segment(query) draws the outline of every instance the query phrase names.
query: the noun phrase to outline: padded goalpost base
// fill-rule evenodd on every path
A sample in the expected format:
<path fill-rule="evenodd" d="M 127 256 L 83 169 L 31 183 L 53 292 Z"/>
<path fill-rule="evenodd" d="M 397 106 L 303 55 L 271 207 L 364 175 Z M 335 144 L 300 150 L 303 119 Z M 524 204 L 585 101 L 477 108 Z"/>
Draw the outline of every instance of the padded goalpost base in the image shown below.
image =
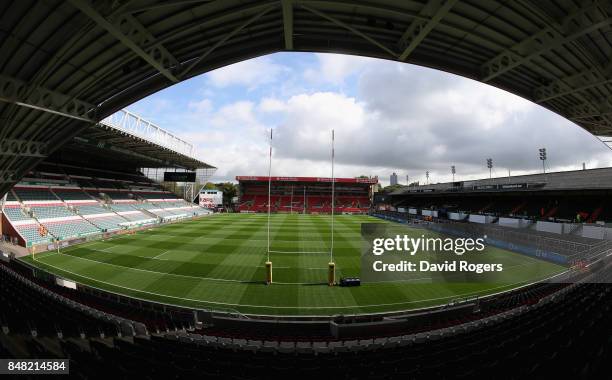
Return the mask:
<path fill-rule="evenodd" d="M 335 275 L 335 263 L 333 262 L 329 262 L 328 267 L 328 285 L 330 286 L 334 286 L 336 282 Z"/>
<path fill-rule="evenodd" d="M 266 284 L 269 285 L 272 283 L 272 263 L 271 261 L 267 261 L 265 264 L 266 272 Z"/>

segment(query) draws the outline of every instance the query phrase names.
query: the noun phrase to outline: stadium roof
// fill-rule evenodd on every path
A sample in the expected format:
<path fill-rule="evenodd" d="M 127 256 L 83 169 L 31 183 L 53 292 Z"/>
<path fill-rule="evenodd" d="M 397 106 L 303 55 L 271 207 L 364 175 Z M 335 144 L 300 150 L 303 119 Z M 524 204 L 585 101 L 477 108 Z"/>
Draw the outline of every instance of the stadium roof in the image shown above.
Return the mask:
<path fill-rule="evenodd" d="M 607 190 L 612 189 L 612 167 L 593 169 L 545 173 L 481 179 L 416 186 L 404 187 L 392 193 L 393 196 L 402 195 L 432 195 L 432 193 L 454 193 L 467 191 L 474 192 L 523 191 L 521 190 L 538 191 L 542 190 L 546 191 L 585 190 Z"/>
<path fill-rule="evenodd" d="M 124 1 L 54 0 L 45 1 L 25 0 L 0 2 L 0 168 L 0 195 L 38 162 L 94 124 L 137 100 L 180 81 L 228 64 L 277 51 L 312 51 L 346 53 L 408 62 L 454 73 L 496 86 L 533 101 L 575 122 L 595 135 L 612 136 L 612 80 L 611 1 L 541 0 L 434 0 L 426 1 L 404 0 L 269 0 L 177 1 L 143 0 Z"/>

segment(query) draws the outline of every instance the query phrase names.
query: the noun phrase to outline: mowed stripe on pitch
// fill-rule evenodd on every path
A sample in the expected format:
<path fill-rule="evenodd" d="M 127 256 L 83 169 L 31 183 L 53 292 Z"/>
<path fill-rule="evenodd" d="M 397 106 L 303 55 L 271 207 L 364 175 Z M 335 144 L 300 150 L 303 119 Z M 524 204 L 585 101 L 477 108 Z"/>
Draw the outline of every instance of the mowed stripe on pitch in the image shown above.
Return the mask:
<path fill-rule="evenodd" d="M 68 248 L 59 255 L 40 254 L 39 264 L 46 262 L 54 267 L 50 270 L 83 283 L 138 297 L 190 306 L 227 305 L 246 313 L 271 314 L 311 314 L 371 312 L 396 310 L 402 308 L 427 306 L 467 294 L 493 292 L 492 288 L 482 284 L 442 284 L 394 283 L 367 284 L 354 288 L 329 287 L 325 286 L 330 243 L 330 216 L 272 214 L 270 227 L 272 248 L 286 249 L 289 253 L 272 253 L 270 257 L 274 264 L 274 281 L 297 284 L 264 286 L 267 237 L 267 215 L 224 214 L 160 227 L 130 235 Z M 339 275 L 360 275 L 360 227 L 362 222 L 388 223 L 371 217 L 337 215 L 334 221 L 334 257 Z M 491 253 L 509 265 L 526 263 L 527 257 L 500 250 Z M 406 229 L 409 233 L 419 236 L 422 231 Z M 325 252 L 320 254 L 298 253 L 308 251 Z M 520 267 L 513 269 L 521 279 Z M 551 272 L 560 269 L 551 265 Z M 60 272 L 62 268 L 69 272 Z"/>

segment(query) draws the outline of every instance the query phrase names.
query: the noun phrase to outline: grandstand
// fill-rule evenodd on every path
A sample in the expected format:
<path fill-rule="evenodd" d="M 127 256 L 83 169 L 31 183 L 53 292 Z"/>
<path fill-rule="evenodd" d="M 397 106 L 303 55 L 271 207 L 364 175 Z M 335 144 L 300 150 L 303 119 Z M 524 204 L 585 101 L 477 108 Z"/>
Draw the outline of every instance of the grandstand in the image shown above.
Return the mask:
<path fill-rule="evenodd" d="M 570 229 L 570 224 L 584 224 L 603 225 L 612 219 L 612 205 L 609 200 L 609 195 L 612 190 L 612 168 L 593 169 L 495 178 L 406 187 L 393 193 L 383 201 L 378 200 L 379 208 L 390 206 L 395 210 L 401 210 L 407 214 L 420 215 L 416 210 L 428 210 L 443 218 L 467 218 L 471 215 L 489 216 L 488 222 L 497 222 L 507 225 L 520 225 L 525 226 L 533 224 L 535 228 L 543 229 L 547 227 L 554 232 L 561 231 L 564 222 L 566 231 Z M 585 229 L 581 228 L 572 232 L 580 233 Z"/>
<path fill-rule="evenodd" d="M 272 177 L 270 187 L 270 199 L 271 211 L 277 213 L 294 213 L 327 214 L 332 212 L 332 178 L 304 177 Z M 360 214 L 367 213 L 369 209 L 372 195 L 372 186 L 378 183 L 377 178 L 335 178 L 335 204 L 334 213 Z M 243 213 L 262 212 L 268 212 L 268 177 L 246 176 L 237 176 L 240 196 L 239 200 L 238 211 Z"/>
<path fill-rule="evenodd" d="M 91 140 L 79 139 L 73 141 L 43 161 L 23 177 L 6 195 L 1 202 L 2 214 L 0 228 L 3 240 L 25 247 L 29 253 L 40 252 L 92 240 L 108 238 L 113 235 L 155 225 L 210 214 L 208 210 L 194 204 L 192 199 L 185 200 L 162 188 L 160 184 L 142 173 L 159 167 L 160 158 L 164 157 L 163 170 L 183 170 L 187 168 L 208 171 L 201 180 L 212 173 L 213 167 L 194 158 L 177 152 L 169 155 L 167 149 L 154 141 L 141 138 L 137 144 L 132 143 L 134 152 L 141 151 L 147 154 L 137 153 L 138 161 L 134 160 L 133 154 L 122 148 L 131 139 L 119 125 L 110 125 L 106 122 L 95 125 L 85 136 L 94 133 L 98 142 L 115 141 L 91 146 Z M 80 163 L 91 162 L 91 167 Z M 178 139 L 168 134 L 169 139 Z"/>

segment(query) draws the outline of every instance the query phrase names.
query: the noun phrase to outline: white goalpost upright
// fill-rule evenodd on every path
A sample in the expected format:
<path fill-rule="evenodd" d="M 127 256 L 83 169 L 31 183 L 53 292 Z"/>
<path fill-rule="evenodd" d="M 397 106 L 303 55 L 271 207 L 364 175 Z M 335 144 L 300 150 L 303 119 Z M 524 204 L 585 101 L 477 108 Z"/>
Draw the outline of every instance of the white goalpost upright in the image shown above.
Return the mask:
<path fill-rule="evenodd" d="M 331 192 L 332 196 L 331 221 L 331 236 L 330 257 L 330 262 L 333 262 L 333 258 L 334 236 L 334 223 L 335 201 L 335 188 L 334 165 L 334 130 L 332 130 L 332 134 L 331 165 L 331 174 L 332 188 Z"/>
<path fill-rule="evenodd" d="M 272 147 L 273 133 L 273 129 L 270 129 L 270 136 L 269 157 L 268 186 L 268 207 L 267 230 L 267 260 L 265 264 L 266 270 L 266 284 L 272 284 L 272 263 L 270 260 L 270 227 L 271 205 L 271 178 L 272 156 Z"/>
<path fill-rule="evenodd" d="M 270 135 L 269 156 L 268 185 L 268 207 L 267 230 L 267 253 L 268 251 L 267 261 L 269 261 L 270 245 L 270 225 L 271 203 L 271 178 L 272 156 L 272 147 L 273 131 L 274 130 L 270 129 Z"/>
<path fill-rule="evenodd" d="M 331 149 L 331 174 L 332 188 L 331 195 L 332 193 L 331 222 L 331 233 L 330 256 L 330 260 L 328 264 L 328 285 L 332 287 L 335 283 L 335 264 L 333 256 L 334 242 L 334 225 L 335 203 L 335 187 L 334 164 L 334 158 L 335 154 L 334 150 L 335 136 L 334 130 L 332 128 Z"/>

